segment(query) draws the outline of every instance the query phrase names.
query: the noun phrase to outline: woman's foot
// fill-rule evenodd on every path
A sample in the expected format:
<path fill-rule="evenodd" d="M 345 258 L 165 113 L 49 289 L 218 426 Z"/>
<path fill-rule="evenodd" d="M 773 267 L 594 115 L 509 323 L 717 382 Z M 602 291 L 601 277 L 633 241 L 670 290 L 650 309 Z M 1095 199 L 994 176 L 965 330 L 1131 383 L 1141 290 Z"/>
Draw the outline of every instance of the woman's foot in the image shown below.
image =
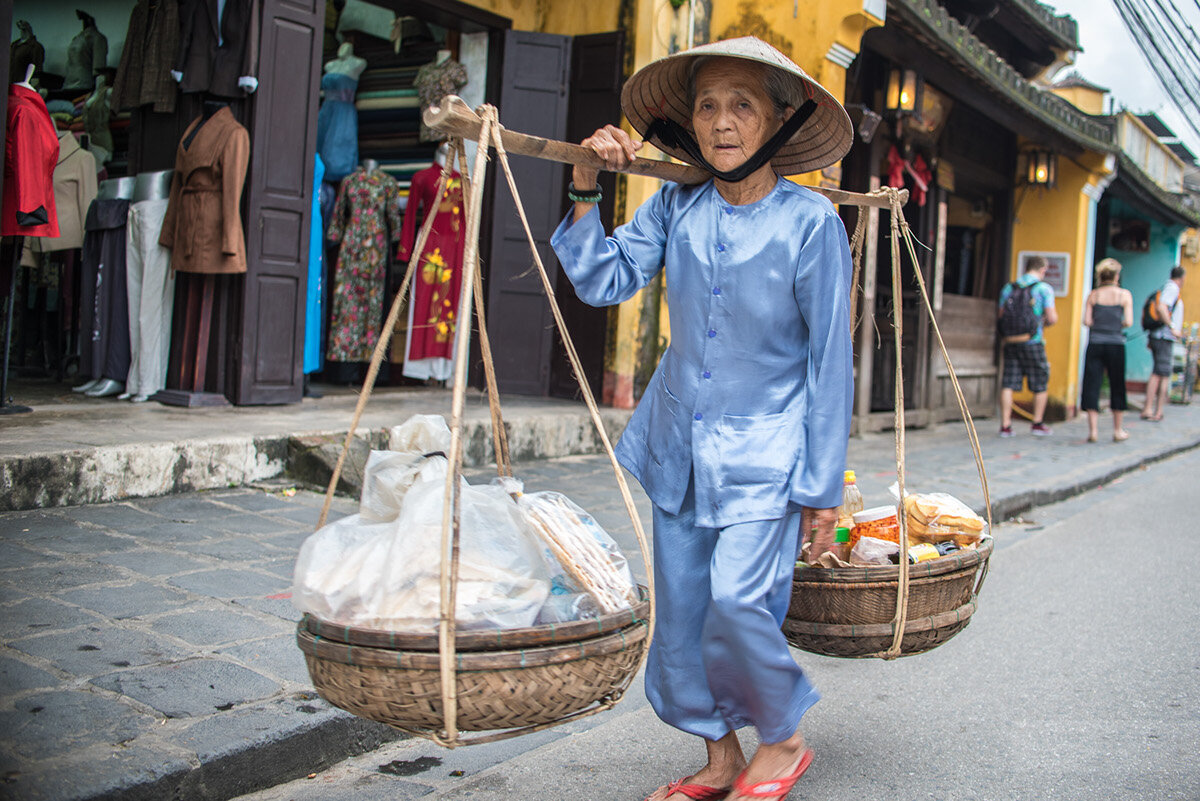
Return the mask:
<path fill-rule="evenodd" d="M 715 798 L 724 796 L 706 795 L 702 793 L 690 795 L 679 791 L 680 785 L 688 785 L 717 790 L 726 791 L 731 787 L 735 778 L 746 768 L 747 764 L 735 732 L 730 732 L 719 741 L 706 740 L 708 763 L 693 775 L 677 783 L 673 782 L 658 788 L 645 801 L 687 801 L 691 798 Z"/>
<path fill-rule="evenodd" d="M 761 745 L 746 769 L 737 779 L 738 786 L 746 787 L 766 782 L 784 779 L 797 773 L 803 763 L 811 760 L 803 736 L 799 731 L 790 738 L 777 744 Z M 728 797 L 728 801 L 752 798 L 738 793 L 736 787 Z M 780 798 L 786 797 L 786 791 L 775 797 Z"/>
<path fill-rule="evenodd" d="M 1088 434 L 1087 438 L 1087 442 L 1094 443 L 1098 441 L 1098 436 L 1097 432 L 1093 431 Z"/>
<path fill-rule="evenodd" d="M 1114 442 L 1123 442 L 1129 438 L 1129 432 L 1123 429 L 1114 431 L 1113 438 Z"/>

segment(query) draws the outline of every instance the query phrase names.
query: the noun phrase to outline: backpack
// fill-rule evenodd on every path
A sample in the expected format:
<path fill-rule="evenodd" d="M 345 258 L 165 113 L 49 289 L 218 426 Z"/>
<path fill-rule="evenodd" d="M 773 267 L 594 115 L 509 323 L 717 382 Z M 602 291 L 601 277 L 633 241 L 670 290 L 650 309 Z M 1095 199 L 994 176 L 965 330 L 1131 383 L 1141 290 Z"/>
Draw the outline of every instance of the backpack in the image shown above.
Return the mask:
<path fill-rule="evenodd" d="M 1149 332 L 1157 330 L 1167 325 L 1168 321 L 1159 319 L 1159 306 L 1162 290 L 1160 289 L 1149 296 L 1144 303 L 1142 311 L 1142 326 L 1145 331 Z M 1174 312 L 1174 303 L 1168 310 L 1169 315 Z"/>
<path fill-rule="evenodd" d="M 1038 332 L 1040 317 L 1034 310 L 1033 289 L 1037 283 L 1021 286 L 1015 281 L 1010 284 L 1011 291 L 1001 308 L 1001 312 L 998 324 L 999 334 L 1003 341 L 1008 342 L 1027 341 Z"/>

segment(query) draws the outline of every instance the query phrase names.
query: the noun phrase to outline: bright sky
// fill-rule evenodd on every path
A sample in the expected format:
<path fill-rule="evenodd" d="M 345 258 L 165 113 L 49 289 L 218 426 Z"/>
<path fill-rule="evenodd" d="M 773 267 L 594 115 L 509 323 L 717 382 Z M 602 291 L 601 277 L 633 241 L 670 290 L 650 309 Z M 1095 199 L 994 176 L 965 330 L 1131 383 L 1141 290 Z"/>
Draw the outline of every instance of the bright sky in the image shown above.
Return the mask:
<path fill-rule="evenodd" d="M 1123 106 L 1135 112 L 1155 112 L 1173 130 L 1190 149 L 1200 157 L 1200 138 L 1193 133 L 1156 78 L 1140 48 L 1135 44 L 1117 11 L 1113 0 L 1043 0 L 1060 14 L 1069 14 L 1078 22 L 1079 40 L 1085 51 L 1077 55 L 1075 65 L 1060 72 L 1056 77 L 1061 79 L 1072 69 L 1078 70 L 1087 80 L 1109 89 L 1118 109 Z M 1200 33 L 1200 4 L 1193 0 L 1160 0 L 1165 4 L 1173 2 L 1195 29 Z M 1200 62 L 1194 62 L 1191 69 L 1200 71 Z M 1195 49 L 1200 50 L 1200 43 L 1194 43 Z"/>

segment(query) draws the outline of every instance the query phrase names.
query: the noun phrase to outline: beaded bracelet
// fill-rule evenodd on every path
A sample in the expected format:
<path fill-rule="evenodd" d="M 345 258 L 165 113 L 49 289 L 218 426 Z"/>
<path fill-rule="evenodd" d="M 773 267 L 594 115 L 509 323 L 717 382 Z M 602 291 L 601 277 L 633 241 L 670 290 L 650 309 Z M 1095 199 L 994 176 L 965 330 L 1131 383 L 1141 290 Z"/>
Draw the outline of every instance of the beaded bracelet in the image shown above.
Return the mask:
<path fill-rule="evenodd" d="M 603 196 L 601 187 L 598 185 L 590 190 L 578 190 L 571 181 L 568 186 L 567 196 L 570 201 L 578 203 L 589 203 L 593 204 L 601 202 Z"/>

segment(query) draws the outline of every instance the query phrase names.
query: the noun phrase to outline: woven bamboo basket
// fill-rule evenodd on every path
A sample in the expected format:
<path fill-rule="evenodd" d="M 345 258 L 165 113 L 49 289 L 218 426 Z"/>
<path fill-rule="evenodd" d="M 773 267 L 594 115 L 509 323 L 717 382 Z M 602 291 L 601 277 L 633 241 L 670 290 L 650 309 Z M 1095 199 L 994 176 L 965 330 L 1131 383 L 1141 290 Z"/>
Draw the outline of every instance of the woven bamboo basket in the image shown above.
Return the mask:
<path fill-rule="evenodd" d="M 790 644 L 802 650 L 835 657 L 873 657 L 892 645 L 900 566 L 872 566 L 845 568 L 796 568 L 793 591 L 783 630 Z M 947 641 L 967 625 L 975 609 L 975 597 L 993 549 L 992 539 L 986 538 L 975 550 L 966 550 L 908 567 L 907 616 L 898 656 L 922 653 Z"/>
<path fill-rule="evenodd" d="M 515 730 L 545 725 L 615 704 L 626 691 L 639 664 L 648 631 L 649 604 L 644 592 L 642 601 L 632 609 L 588 621 L 497 631 L 470 631 L 457 634 L 456 661 L 457 724 L 461 731 Z M 444 719 L 437 634 L 362 630 L 328 623 L 308 615 L 297 626 L 297 643 L 303 652 L 314 687 L 330 703 L 352 713 L 408 731 L 437 731 Z"/>

